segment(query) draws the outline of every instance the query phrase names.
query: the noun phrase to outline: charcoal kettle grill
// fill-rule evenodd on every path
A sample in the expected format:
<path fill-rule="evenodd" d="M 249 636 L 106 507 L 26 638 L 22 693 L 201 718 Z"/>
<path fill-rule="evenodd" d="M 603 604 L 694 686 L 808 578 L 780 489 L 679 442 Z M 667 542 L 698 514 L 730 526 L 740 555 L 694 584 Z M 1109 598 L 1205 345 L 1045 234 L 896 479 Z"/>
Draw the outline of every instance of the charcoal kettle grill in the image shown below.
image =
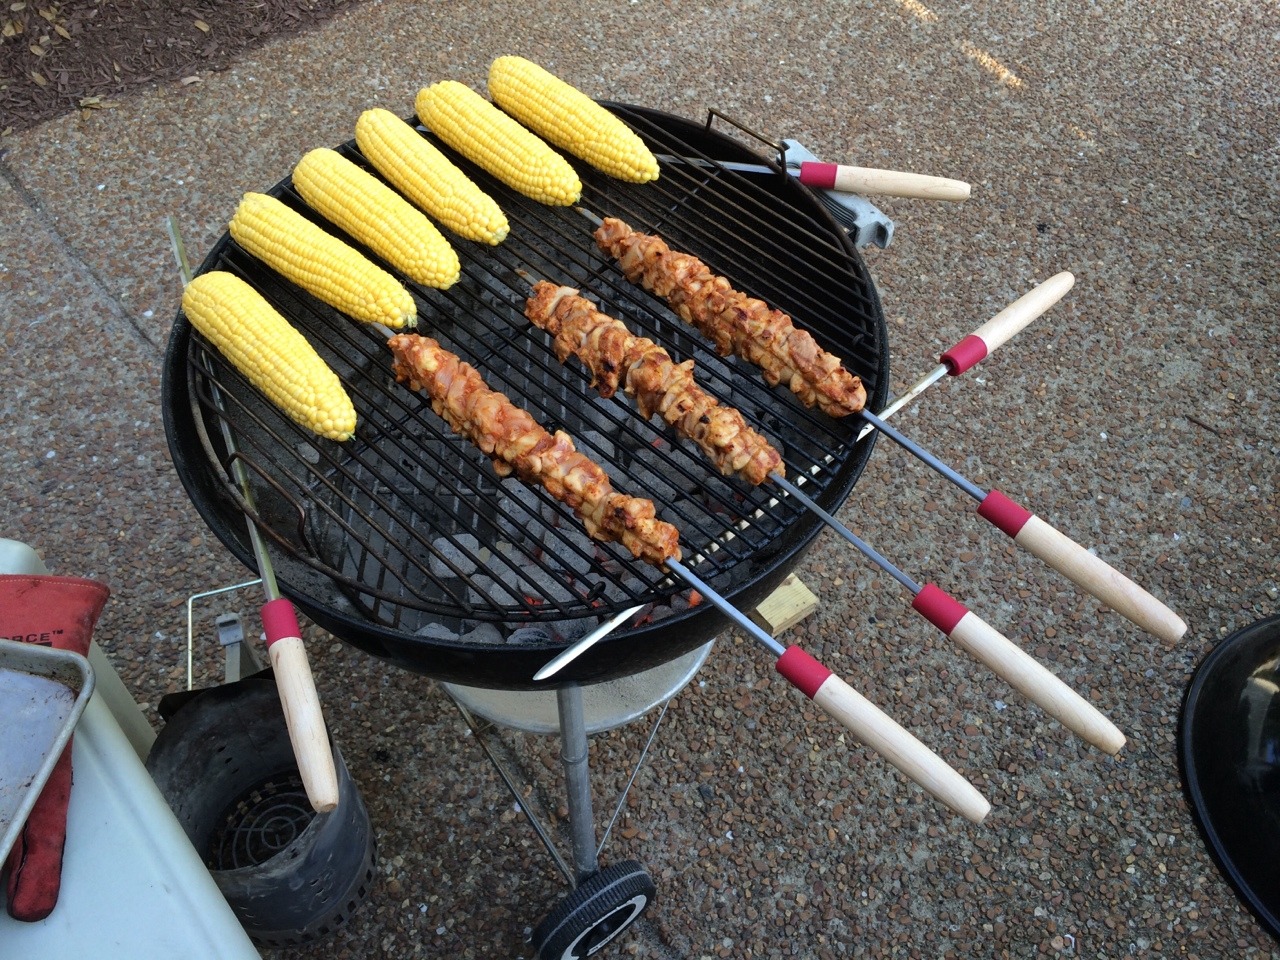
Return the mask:
<path fill-rule="evenodd" d="M 195 508 L 222 543 L 252 570 L 255 559 L 243 523 L 247 516 L 271 547 L 279 589 L 320 627 L 375 657 L 441 681 L 474 729 L 488 721 L 521 728 L 522 697 L 554 697 L 570 795 L 575 866 L 558 861 L 579 889 L 541 929 L 543 956 L 591 953 L 639 915 L 653 887 L 631 868 L 598 870 L 585 765 L 587 736 L 666 703 L 695 673 L 728 620 L 672 579 L 617 547 L 588 541 L 570 509 L 513 478 L 500 480 L 483 454 L 448 429 L 424 400 L 394 381 L 385 340 L 284 281 L 223 235 L 198 271 L 227 270 L 250 283 L 304 334 L 341 378 L 355 405 L 359 421 L 354 438 L 342 445 L 316 438 L 284 417 L 178 316 L 166 352 L 163 383 L 164 424 L 175 468 Z M 547 207 L 525 199 L 438 143 L 502 207 L 512 225 L 509 237 L 495 248 L 450 237 L 463 265 L 461 280 L 444 292 L 401 279 L 417 301 L 420 331 L 459 355 L 550 430 L 565 429 L 581 450 L 604 466 L 619 491 L 653 499 L 659 517 L 678 526 L 686 564 L 740 609 L 752 609 L 782 582 L 823 527 L 821 519 L 790 499 L 721 474 L 662 424 L 643 423 L 624 398 L 599 399 L 581 368 L 557 362 L 547 336 L 522 316 L 529 275 L 576 287 L 679 359 L 696 358 L 702 384 L 771 438 L 812 499 L 832 513 L 846 501 L 872 451 L 875 435 L 858 440 L 859 419 L 836 420 L 804 407 L 784 388 L 771 388 L 746 364 L 720 358 L 661 303 L 627 282 L 591 239 L 592 225 L 577 209 Z M 717 166 L 717 160 L 761 162 L 760 154 L 720 128 L 644 108 L 608 103 L 656 152 L 702 162 L 663 164 L 659 181 L 641 185 L 618 182 L 574 161 L 583 183 L 582 207 L 595 216 L 616 216 L 699 257 L 738 288 L 790 314 L 864 381 L 871 410 L 884 406 L 888 381 L 888 339 L 876 289 L 852 241 L 816 196 L 786 175 L 750 176 Z M 543 685 L 531 680 L 538 668 L 597 625 L 639 606 L 641 612 Z M 269 192 L 394 273 L 394 269 L 308 209 L 285 179 Z M 583 688 L 642 678 L 638 699 L 596 697 L 604 706 L 583 712 Z M 251 505 L 229 479 L 233 460 L 244 466 L 253 494 Z M 224 417 L 237 439 L 232 456 L 221 441 Z M 368 170 L 353 141 L 337 149 Z"/>

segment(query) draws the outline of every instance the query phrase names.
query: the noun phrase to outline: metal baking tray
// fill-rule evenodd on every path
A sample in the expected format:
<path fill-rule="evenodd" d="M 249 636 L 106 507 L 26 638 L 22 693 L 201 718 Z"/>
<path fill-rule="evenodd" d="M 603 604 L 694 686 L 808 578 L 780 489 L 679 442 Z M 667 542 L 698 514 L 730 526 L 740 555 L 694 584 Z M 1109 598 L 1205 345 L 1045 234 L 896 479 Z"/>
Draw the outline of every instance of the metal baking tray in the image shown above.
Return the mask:
<path fill-rule="evenodd" d="M 60 755 L 64 750 L 95 686 L 93 672 L 86 658 L 75 653 L 34 644 L 0 639 L 0 717 L 4 718 L 0 741 L 0 865 L 4 862 Z"/>

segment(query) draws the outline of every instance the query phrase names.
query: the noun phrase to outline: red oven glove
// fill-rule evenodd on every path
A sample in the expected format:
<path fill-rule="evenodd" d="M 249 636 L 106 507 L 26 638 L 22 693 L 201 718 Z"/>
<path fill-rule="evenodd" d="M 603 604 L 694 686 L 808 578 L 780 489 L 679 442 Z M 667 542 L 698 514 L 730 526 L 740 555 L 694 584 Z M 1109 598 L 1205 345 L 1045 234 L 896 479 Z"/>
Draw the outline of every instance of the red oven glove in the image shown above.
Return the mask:
<path fill-rule="evenodd" d="M 110 593 L 105 584 L 82 578 L 46 576 L 0 575 L 0 637 L 46 645 L 87 656 L 93 629 Z M 72 780 L 71 747 L 69 742 L 36 802 L 8 857 L 7 911 L 13 918 L 23 921 L 41 921 L 53 910 L 59 894 L 68 805 Z"/>

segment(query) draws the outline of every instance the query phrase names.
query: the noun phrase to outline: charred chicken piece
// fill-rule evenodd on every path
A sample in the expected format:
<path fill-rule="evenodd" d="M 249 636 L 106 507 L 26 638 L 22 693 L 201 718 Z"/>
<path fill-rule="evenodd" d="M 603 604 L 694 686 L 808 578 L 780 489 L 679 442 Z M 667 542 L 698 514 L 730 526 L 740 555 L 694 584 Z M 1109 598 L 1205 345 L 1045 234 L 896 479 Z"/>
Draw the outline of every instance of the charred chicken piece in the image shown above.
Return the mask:
<path fill-rule="evenodd" d="M 713 342 L 721 355 L 735 354 L 759 367 L 770 385 L 786 384 L 806 406 L 816 406 L 830 416 L 841 417 L 861 412 L 867 396 L 859 378 L 843 368 L 841 359 L 821 349 L 809 333 L 794 326 L 789 316 L 733 288 L 725 277 L 715 275 L 700 259 L 674 251 L 658 236 L 636 232 L 621 220 L 606 217 L 593 235 L 601 249 L 616 259 L 627 278 L 666 300 L 674 311 Z"/>
<path fill-rule="evenodd" d="M 458 433 L 475 443 L 491 460 L 499 476 L 514 474 L 526 483 L 542 485 L 550 494 L 573 509 L 592 538 L 605 542 L 619 542 L 637 558 L 658 566 L 670 558 L 680 559 L 679 534 L 674 525 L 655 519 L 655 508 L 651 500 L 627 496 L 613 490 L 608 476 L 600 466 L 576 450 L 570 436 L 560 430 L 551 435 L 529 413 L 513 404 L 505 395 L 489 388 L 477 370 L 430 338 L 412 334 L 392 336 L 387 342 L 394 355 L 393 371 L 398 381 L 429 396 L 432 409 Z"/>
<path fill-rule="evenodd" d="M 592 373 L 592 384 L 603 397 L 613 396 L 620 385 L 635 401 L 646 421 L 657 413 L 683 436 L 697 444 L 724 475 L 738 474 L 755 486 L 765 481 L 771 474 L 784 472 L 780 455 L 763 436 L 752 429 L 738 410 L 722 405 L 694 382 L 694 361 L 675 363 L 665 349 L 647 338 L 634 336 L 621 321 L 599 311 L 575 289 L 539 281 L 526 303 L 525 314 L 532 322 L 553 335 L 556 355 L 562 363 L 576 355 Z"/>

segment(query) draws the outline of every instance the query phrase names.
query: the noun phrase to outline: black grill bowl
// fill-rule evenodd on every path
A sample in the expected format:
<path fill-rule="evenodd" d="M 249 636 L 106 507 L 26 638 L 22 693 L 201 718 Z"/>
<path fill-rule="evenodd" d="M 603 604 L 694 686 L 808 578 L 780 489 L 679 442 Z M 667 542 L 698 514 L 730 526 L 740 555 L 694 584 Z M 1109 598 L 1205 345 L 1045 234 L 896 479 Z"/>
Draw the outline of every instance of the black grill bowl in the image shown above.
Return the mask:
<path fill-rule="evenodd" d="M 471 533 L 484 548 L 496 545 L 500 517 L 509 522 L 512 479 L 499 482 L 483 455 L 448 430 L 422 398 L 395 384 L 381 337 L 341 316 L 259 265 L 224 234 L 198 271 L 230 270 L 250 282 L 312 342 L 344 381 L 361 418 L 355 439 L 340 445 L 316 439 L 289 422 L 208 347 L 179 312 L 165 354 L 161 400 L 173 466 L 198 512 L 221 542 L 250 569 L 256 569 L 245 520 L 250 515 L 269 544 L 280 589 L 317 625 L 376 657 L 446 682 L 505 689 L 536 689 L 531 676 L 567 643 L 503 644 L 422 636 L 432 624 L 491 623 L 516 626 L 588 621 L 641 604 L 665 602 L 686 588 L 611 546 L 567 592 L 522 581 L 573 548 L 576 518 L 545 496 L 532 525 L 545 548 L 509 554 L 511 595 L 428 572 L 439 539 Z M 781 447 L 791 477 L 806 476 L 806 492 L 829 511 L 845 502 L 871 454 L 875 434 L 857 443 L 860 419 L 834 420 L 800 406 L 785 389 L 770 389 L 745 363 L 721 360 L 662 304 L 628 282 L 590 240 L 592 225 L 573 209 L 540 207 L 459 161 L 509 214 L 512 235 L 495 249 L 453 240 L 464 266 L 462 280 L 447 292 L 407 285 L 419 304 L 420 330 L 475 365 L 489 381 L 549 429 L 566 429 L 626 493 L 654 498 L 659 515 L 680 527 L 686 564 L 741 609 L 750 610 L 782 582 L 821 530 L 821 521 L 790 501 L 772 502 L 776 489 L 721 477 L 690 446 L 640 419 L 624 397 L 600 404 L 580 366 L 557 364 L 544 334 L 530 328 L 519 311 L 529 275 L 571 284 L 681 359 L 695 357 L 703 386 L 743 412 Z M 583 206 L 663 236 L 673 248 L 694 253 L 745 291 L 785 311 L 865 380 L 871 409 L 882 408 L 887 395 L 888 351 L 883 313 L 872 281 L 857 251 L 817 198 L 787 175 L 750 176 L 685 164 L 666 166 L 653 185 L 620 184 L 575 163 L 584 183 Z M 617 631 L 559 673 L 553 683 L 594 683 L 632 674 L 684 655 L 723 631 L 729 620 L 705 603 L 652 623 Z M 706 159 L 760 162 L 758 153 L 713 128 L 642 108 L 610 104 L 659 153 Z M 232 424 L 257 508 L 250 511 L 231 481 L 219 421 Z M 315 219 L 285 181 L 267 191 Z M 596 448 L 581 436 L 598 423 L 612 449 Z M 655 445 L 665 451 L 655 466 L 640 454 Z M 338 149 L 362 164 L 353 142 Z"/>

